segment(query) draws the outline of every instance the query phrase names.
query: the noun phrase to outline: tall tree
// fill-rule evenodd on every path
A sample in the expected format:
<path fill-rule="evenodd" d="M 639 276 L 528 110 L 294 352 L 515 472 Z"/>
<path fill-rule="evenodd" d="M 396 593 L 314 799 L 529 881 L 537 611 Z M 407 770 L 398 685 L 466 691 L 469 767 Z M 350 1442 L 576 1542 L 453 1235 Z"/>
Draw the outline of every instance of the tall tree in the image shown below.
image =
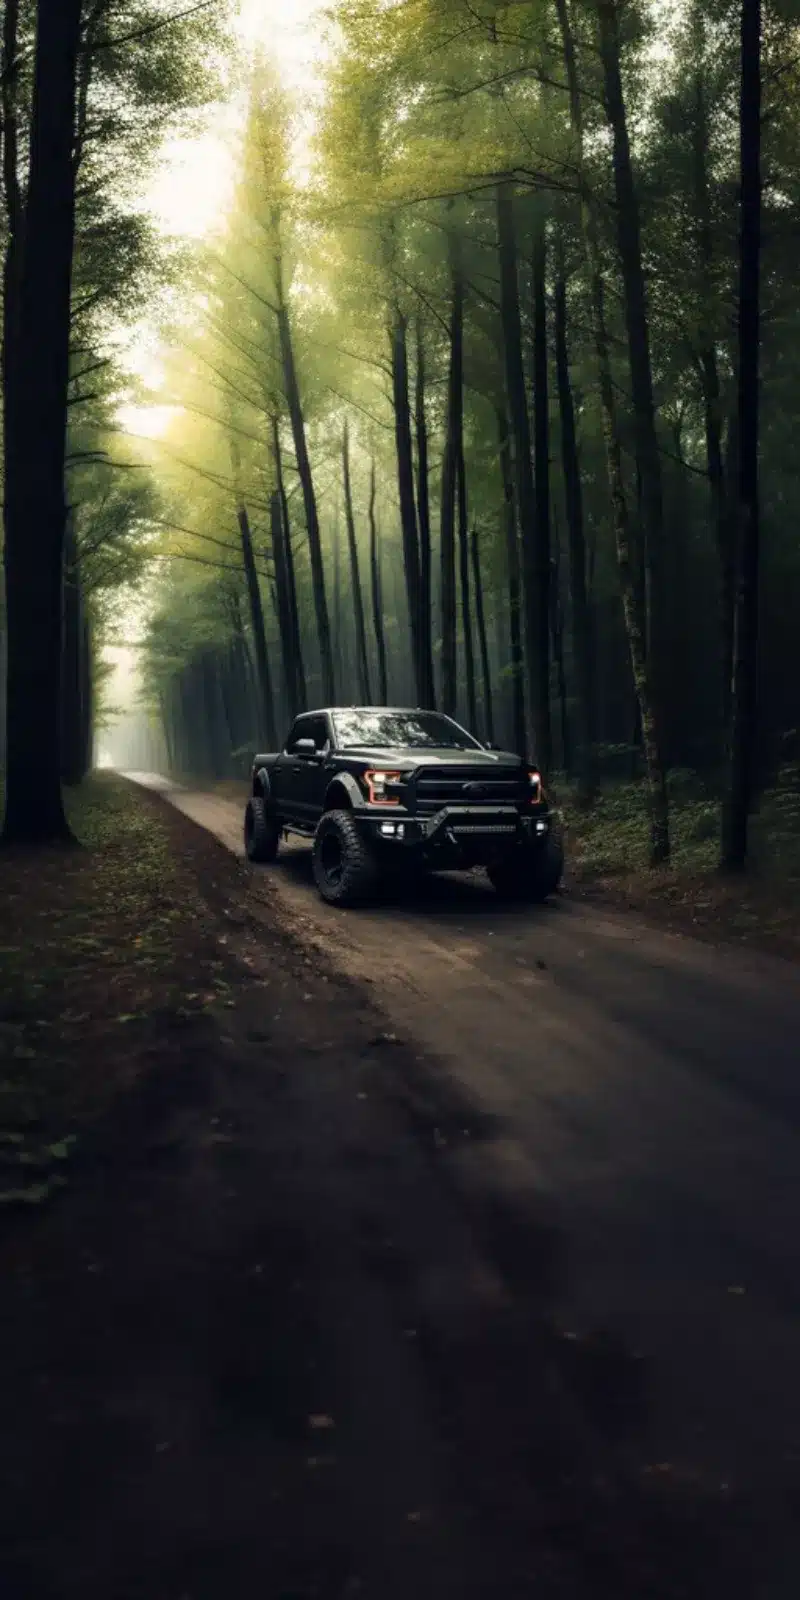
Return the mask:
<path fill-rule="evenodd" d="M 388 703 L 388 684 L 387 659 L 383 617 L 383 603 L 381 583 L 379 541 L 375 508 L 376 492 L 376 476 L 375 461 L 373 456 L 370 467 L 369 508 L 371 593 L 373 617 L 378 664 L 379 698 L 381 706 Z"/>
<path fill-rule="evenodd" d="M 760 541 L 759 500 L 759 379 L 761 222 L 762 200 L 761 151 L 762 129 L 762 25 L 761 0 L 742 0 L 740 27 L 741 51 L 740 107 L 740 233 L 737 384 L 738 406 L 738 556 L 730 742 L 730 774 L 723 821 L 722 860 L 727 869 L 739 869 L 745 864 L 748 846 L 748 821 L 754 796 L 756 759 Z"/>
<path fill-rule="evenodd" d="M 535 497 L 532 464 L 531 439 L 522 350 L 522 332 L 519 296 L 518 261 L 512 185 L 504 181 L 497 186 L 497 218 L 502 324 L 508 411 L 514 446 L 516 506 L 521 536 L 529 706 L 534 733 L 535 759 L 546 773 L 552 762 L 552 745 L 549 690 L 549 671 L 543 675 L 543 663 L 549 660 L 549 613 L 545 634 L 542 638 L 537 591 L 538 581 Z"/>
<path fill-rule="evenodd" d="M 583 807 L 590 803 L 594 790 L 593 733 L 593 681 L 591 623 L 587 589 L 587 561 L 585 540 L 583 500 L 569 359 L 567 328 L 567 285 L 563 241 L 559 235 L 557 241 L 554 319 L 555 363 L 559 405 L 561 455 L 568 536 L 569 576 L 576 686 L 577 760 L 578 800 Z"/>
<path fill-rule="evenodd" d="M 428 429 L 426 409 L 426 367 L 422 313 L 418 312 L 416 319 L 415 413 L 417 452 L 417 497 L 420 561 L 420 644 L 427 702 L 432 709 L 435 705 L 432 636 L 432 569 Z"/>
<path fill-rule="evenodd" d="M 367 649 L 365 619 L 353 504 L 350 463 L 349 432 L 348 422 L 345 417 L 342 438 L 342 461 L 345 516 L 350 568 L 351 593 L 355 622 L 356 648 L 356 661 L 360 695 L 364 704 L 369 705 L 372 700 Z"/>
<path fill-rule="evenodd" d="M 241 484 L 241 462 L 238 446 L 231 441 L 230 455 L 244 570 L 248 596 L 259 691 L 260 731 L 266 738 L 269 748 L 274 749 L 277 741 L 272 680 L 262 602 L 249 519 Z"/>
<path fill-rule="evenodd" d="M 646 645 L 650 658 L 650 681 L 663 738 L 669 745 L 669 687 L 662 472 L 655 413 L 647 299 L 642 253 L 640 207 L 632 160 L 626 103 L 622 80 L 618 0 L 599 0 L 597 11 L 606 114 L 612 135 L 612 161 L 615 189 L 615 210 L 628 348 L 637 468 L 644 533 L 644 568 L 646 576 Z"/>
<path fill-rule="evenodd" d="M 668 796 L 659 727 L 647 655 L 646 621 L 637 587 L 637 553 L 625 488 L 615 386 L 612 372 L 606 310 L 606 297 L 596 200 L 586 174 L 583 109 L 572 26 L 566 0 L 555 0 L 564 57 L 580 196 L 580 217 L 592 316 L 592 328 L 602 419 L 609 493 L 615 538 L 619 579 L 636 699 L 640 717 L 650 803 L 651 861 L 655 865 L 670 859 Z"/>
<path fill-rule="evenodd" d="M 540 202 L 534 212 L 531 283 L 532 295 L 534 439 L 535 549 L 535 603 L 537 616 L 535 637 L 527 646 L 537 654 L 535 674 L 541 703 L 539 714 L 540 721 L 544 721 L 544 699 L 547 698 L 546 728 L 550 728 L 550 662 L 549 641 L 551 626 L 550 452 L 547 318 L 547 218 Z"/>
<path fill-rule="evenodd" d="M 81 0 L 38 0 L 24 250 L 14 305 L 6 314 L 13 326 L 11 362 L 6 371 L 6 403 L 14 410 L 14 459 L 6 461 L 5 504 L 5 568 L 8 629 L 5 843 L 63 841 L 70 839 L 61 793 L 60 758 L 62 591 L 66 510 L 64 485 L 69 369 L 71 280 L 75 232 L 75 172 L 73 156 Z M 51 753 L 43 764 L 42 749 Z"/>
<path fill-rule="evenodd" d="M 305 422 L 295 360 L 290 314 L 285 292 L 282 253 L 276 248 L 274 261 L 277 321 L 285 391 L 305 512 L 322 678 L 322 693 L 327 704 L 334 704 L 336 697 L 333 655 L 318 510 L 311 463 L 307 443 Z M 279 212 L 273 211 L 273 223 L 276 239 L 279 235 Z"/>
<path fill-rule="evenodd" d="M 457 708 L 456 572 L 456 519 L 463 523 L 466 512 L 461 491 L 463 456 L 463 330 L 464 284 L 457 238 L 451 227 L 448 236 L 451 293 L 450 338 L 447 402 L 440 502 L 441 689 L 443 709 L 447 715 L 455 716 Z"/>

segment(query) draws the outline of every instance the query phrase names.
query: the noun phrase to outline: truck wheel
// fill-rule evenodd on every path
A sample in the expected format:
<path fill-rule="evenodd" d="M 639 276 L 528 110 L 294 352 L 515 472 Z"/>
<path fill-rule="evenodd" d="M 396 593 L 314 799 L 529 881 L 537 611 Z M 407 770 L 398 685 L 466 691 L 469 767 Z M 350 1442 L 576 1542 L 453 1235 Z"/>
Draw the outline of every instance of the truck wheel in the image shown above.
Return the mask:
<path fill-rule="evenodd" d="M 246 855 L 251 862 L 260 863 L 275 861 L 278 852 L 280 837 L 280 828 L 276 820 L 269 810 L 264 799 L 259 796 L 254 796 L 248 801 L 245 813 L 244 834 Z"/>
<path fill-rule="evenodd" d="M 564 863 L 563 848 L 560 841 L 549 835 L 544 845 L 518 847 L 501 860 L 488 868 L 488 876 L 495 889 L 502 898 L 515 901 L 542 902 L 556 891 L 562 879 Z"/>
<path fill-rule="evenodd" d="M 374 853 L 349 810 L 325 812 L 318 825 L 314 838 L 312 858 L 314 878 L 321 897 L 330 904 L 346 906 L 362 903 L 373 894 L 377 886 L 379 872 Z"/>

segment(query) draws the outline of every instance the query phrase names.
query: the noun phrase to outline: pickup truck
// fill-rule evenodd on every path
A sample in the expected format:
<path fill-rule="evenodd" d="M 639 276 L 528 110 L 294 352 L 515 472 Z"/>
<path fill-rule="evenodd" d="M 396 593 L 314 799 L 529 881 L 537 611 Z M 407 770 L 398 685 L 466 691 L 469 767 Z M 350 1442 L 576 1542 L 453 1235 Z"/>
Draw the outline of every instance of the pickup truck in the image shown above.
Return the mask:
<path fill-rule="evenodd" d="M 420 709 L 343 707 L 305 713 L 295 719 L 281 752 L 255 755 L 244 827 L 246 855 L 251 862 L 274 862 L 283 836 L 295 834 L 313 839 L 313 875 L 321 897 L 329 903 L 347 907 L 373 899 L 382 882 L 421 870 L 485 868 L 495 889 L 507 899 L 539 901 L 556 892 L 563 873 L 563 851 L 539 771 L 517 755 L 485 746 L 445 714 Z"/>

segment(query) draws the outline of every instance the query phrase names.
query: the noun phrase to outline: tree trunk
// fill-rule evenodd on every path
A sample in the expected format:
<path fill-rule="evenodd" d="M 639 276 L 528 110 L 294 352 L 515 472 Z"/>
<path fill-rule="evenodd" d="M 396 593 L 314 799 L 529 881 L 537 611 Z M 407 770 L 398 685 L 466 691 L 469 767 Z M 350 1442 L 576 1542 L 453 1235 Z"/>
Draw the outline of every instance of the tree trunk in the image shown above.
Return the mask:
<path fill-rule="evenodd" d="M 582 806 L 590 805 L 595 789 L 594 765 L 593 668 L 590 609 L 587 592 L 586 555 L 582 493 L 567 339 L 566 278 L 562 242 L 557 240 L 557 276 L 555 288 L 555 360 L 559 405 L 561 453 L 568 536 L 569 571 L 576 695 L 578 804 Z"/>
<path fill-rule="evenodd" d="M 80 712 L 81 760 L 83 777 L 93 768 L 94 745 L 94 710 L 92 632 L 89 618 L 84 605 L 82 620 L 81 641 L 81 677 L 82 691 Z"/>
<path fill-rule="evenodd" d="M 518 526 L 514 500 L 514 488 L 508 420 L 501 406 L 496 412 L 502 485 L 508 584 L 510 648 L 511 658 L 513 743 L 517 753 L 524 758 L 528 754 L 525 709 L 524 665 L 522 641 L 520 564 Z"/>
<path fill-rule="evenodd" d="M 277 488 L 280 498 L 282 518 L 282 543 L 286 574 L 287 593 L 290 610 L 295 695 L 298 713 L 307 709 L 307 695 L 298 609 L 293 551 L 291 541 L 291 526 L 288 501 L 284 480 L 280 439 L 280 422 L 277 413 L 273 413 L 271 419 L 273 457 Z"/>
<path fill-rule="evenodd" d="M 551 740 L 550 683 L 550 660 L 549 643 L 552 618 L 550 528 L 550 460 L 546 282 L 547 252 L 546 218 L 541 206 L 537 204 L 534 217 L 534 236 L 532 258 L 534 446 L 535 538 L 535 602 L 537 614 L 536 634 L 533 646 L 537 654 L 535 674 L 540 703 L 535 718 L 537 726 L 545 727 Z M 545 766 L 551 765 L 553 750 L 549 750 Z"/>
<path fill-rule="evenodd" d="M 62 594 L 61 741 L 61 777 L 64 784 L 74 786 L 80 783 L 86 774 L 83 706 L 85 654 L 84 635 L 84 608 L 77 548 L 72 514 L 68 511 L 65 525 L 63 589 Z"/>
<path fill-rule="evenodd" d="M 15 442 L 16 396 L 14 362 L 15 344 L 18 333 L 20 274 L 24 220 L 24 212 L 18 174 L 19 152 L 17 95 L 19 66 L 19 0 L 6 0 L 3 21 L 3 43 L 0 85 L 2 99 L 3 185 L 5 207 L 6 237 L 3 274 L 3 337 L 2 366 L 4 413 L 3 420 L 4 462 L 5 483 L 9 482 L 17 457 Z"/>
<path fill-rule="evenodd" d="M 629 359 L 637 468 L 640 476 L 644 533 L 644 561 L 647 604 L 646 628 L 651 684 L 660 725 L 667 747 L 671 744 L 672 730 L 665 574 L 665 547 L 661 464 L 656 428 L 646 290 L 642 258 L 640 216 L 632 163 L 621 71 L 617 0 L 599 0 L 597 8 L 606 115 L 612 134 L 612 163 L 614 172 L 618 250 L 620 258 Z"/>
<path fill-rule="evenodd" d="M 431 686 L 426 680 L 421 639 L 420 561 L 414 489 L 413 459 L 409 397 L 407 345 L 407 321 L 399 306 L 394 305 L 390 330 L 391 357 L 396 448 L 405 584 L 411 636 L 413 669 L 417 698 L 420 706 L 432 705 Z"/>
<path fill-rule="evenodd" d="M 260 702 L 259 735 L 265 737 L 269 749 L 276 749 L 277 741 L 274 701 L 261 595 L 254 555 L 249 519 L 240 483 L 240 463 L 238 447 L 231 443 L 230 450 L 234 488 L 237 504 L 237 519 L 240 532 L 245 578 L 247 587 Z"/>
<path fill-rule="evenodd" d="M 416 357 L 415 396 L 417 455 L 417 499 L 419 530 L 420 572 L 420 643 L 423 673 L 427 690 L 425 704 L 431 708 L 435 707 L 435 690 L 432 641 L 431 526 L 430 518 L 428 440 L 426 409 L 426 372 L 424 350 L 422 317 L 418 315 L 416 321 Z"/>
<path fill-rule="evenodd" d="M 343 479 L 345 511 L 355 625 L 357 670 L 360 694 L 365 705 L 373 703 L 369 675 L 365 621 L 351 487 L 348 424 L 345 418 L 342 443 Z"/>
<path fill-rule="evenodd" d="M 460 590 L 468 720 L 470 728 L 474 729 L 477 722 L 477 711 L 469 577 L 469 540 L 466 471 L 462 436 L 458 452 L 457 483 L 459 563 Z"/>
<path fill-rule="evenodd" d="M 494 742 L 494 722 L 490 665 L 486 628 L 480 559 L 479 536 L 477 526 L 473 526 L 471 534 L 471 552 L 475 609 L 481 665 L 483 692 L 483 716 L 485 737 L 490 743 Z"/>
<path fill-rule="evenodd" d="M 6 368 L 6 423 L 13 413 L 13 462 L 9 455 L 5 487 L 5 560 L 8 633 L 6 804 L 3 836 L 5 843 L 67 841 L 72 837 L 64 814 L 60 774 L 60 733 L 61 619 L 65 517 L 64 473 L 69 369 L 70 304 L 75 225 L 75 184 L 73 164 L 77 61 L 80 38 L 81 0 L 38 0 L 24 255 L 13 305 L 5 313 L 15 330 L 12 362 Z"/>
<path fill-rule="evenodd" d="M 341 550 L 338 499 L 332 522 L 331 538 L 332 543 L 333 589 L 332 622 L 333 649 L 336 680 L 345 701 L 350 698 L 350 685 L 347 654 L 345 650 L 343 614 L 343 596 Z"/>
<path fill-rule="evenodd" d="M 748 849 L 748 825 L 754 795 L 756 758 L 760 535 L 759 522 L 759 372 L 761 213 L 762 203 L 761 162 L 761 0 L 741 0 L 740 171 L 740 243 L 737 387 L 738 391 L 737 449 L 738 463 L 738 552 L 731 715 L 729 784 L 723 818 L 722 863 L 728 870 L 744 867 Z"/>
<path fill-rule="evenodd" d="M 294 650 L 292 618 L 285 561 L 283 519 L 280 492 L 274 491 L 270 498 L 270 526 L 273 563 L 276 577 L 276 596 L 281 654 L 289 720 L 293 721 L 300 709 L 298 695 L 296 665 Z"/>
<path fill-rule="evenodd" d="M 549 669 L 545 683 L 541 681 L 542 663 L 549 654 L 549 619 L 546 640 L 538 637 L 540 618 L 537 593 L 538 581 L 534 486 L 532 465 L 530 428 L 522 353 L 522 337 L 517 270 L 517 253 L 511 185 L 502 182 L 497 188 L 497 223 L 499 252 L 501 315 L 509 418 L 513 442 L 516 485 L 516 505 L 522 546 L 526 652 L 529 707 L 533 723 L 536 761 L 546 773 L 550 768 L 552 754 L 549 696 Z"/>
<path fill-rule="evenodd" d="M 701 339 L 698 359 L 703 399 L 705 437 L 712 520 L 717 548 L 720 579 L 720 723 L 725 743 L 729 727 L 732 672 L 735 579 L 732 518 L 726 487 L 722 439 L 722 420 L 719 372 L 711 313 L 713 264 L 713 235 L 708 170 L 709 117 L 706 94 L 706 56 L 705 15 L 696 0 L 692 10 L 692 21 L 695 64 L 695 99 L 692 145 L 693 182 L 699 265 L 698 297 L 700 308 Z"/>
<path fill-rule="evenodd" d="M 441 678 L 442 710 L 451 717 L 457 714 L 457 673 L 456 530 L 457 502 L 460 510 L 460 462 L 463 458 L 463 323 L 464 287 L 457 236 L 451 229 L 448 238 L 451 290 L 450 341 L 447 400 L 440 503 L 440 595 L 441 617 Z"/>
<path fill-rule="evenodd" d="M 335 704 L 336 697 L 331 634 L 325 587 L 324 567 L 318 513 L 311 466 L 306 439 L 304 419 L 296 371 L 289 313 L 284 298 L 282 282 L 282 264 L 278 256 L 275 265 L 278 302 L 277 315 L 284 384 L 305 511 L 322 680 L 322 694 L 328 705 Z"/>
<path fill-rule="evenodd" d="M 560 545 L 557 521 L 554 516 L 553 525 L 553 560 L 552 581 L 550 587 L 551 615 L 551 628 L 560 713 L 561 757 L 561 768 L 568 777 L 572 770 L 572 761 L 563 637 L 564 633 L 562 600 L 561 596 Z"/>
<path fill-rule="evenodd" d="M 640 711 L 651 815 L 651 860 L 654 865 L 669 860 L 669 819 L 666 780 L 646 649 L 646 622 L 637 592 L 629 510 L 625 493 L 616 400 L 605 311 L 605 290 L 596 204 L 584 171 L 584 140 L 582 106 L 567 0 L 556 0 L 556 10 L 561 34 L 570 105 L 571 126 L 576 146 L 581 225 L 589 284 L 593 334 L 599 386 L 610 499 L 623 610 L 637 701 Z"/>
<path fill-rule="evenodd" d="M 378 664 L 380 704 L 385 706 L 388 702 L 388 681 L 381 584 L 378 532 L 375 513 L 376 477 L 374 457 L 371 462 L 369 501 L 370 552 L 371 587 L 373 618 Z"/>

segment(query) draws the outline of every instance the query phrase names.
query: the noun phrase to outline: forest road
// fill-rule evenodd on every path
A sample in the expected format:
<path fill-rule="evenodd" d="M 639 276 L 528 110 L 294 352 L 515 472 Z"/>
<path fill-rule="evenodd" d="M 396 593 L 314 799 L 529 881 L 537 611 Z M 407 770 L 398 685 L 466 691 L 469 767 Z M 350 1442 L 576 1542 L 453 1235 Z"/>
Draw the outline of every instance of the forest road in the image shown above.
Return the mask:
<path fill-rule="evenodd" d="M 506 909 L 479 875 L 442 875 L 402 902 L 354 912 L 333 909 L 320 902 L 311 880 L 309 848 L 284 847 L 275 866 L 258 869 L 302 940 L 372 993 L 396 1030 L 433 1054 L 443 1075 L 484 1114 L 488 1136 L 452 1141 L 449 1159 L 461 1177 L 536 1220 L 536 1259 L 525 1241 L 500 1267 L 522 1297 L 535 1274 L 537 1295 L 547 1301 L 547 1316 L 577 1348 L 584 1339 L 597 1351 L 599 1380 L 582 1393 L 596 1428 L 633 1469 L 746 1508 L 752 1576 L 742 1591 L 757 1597 L 796 1595 L 800 1586 L 800 967 L 655 931 L 633 916 L 608 915 L 563 899 L 547 907 Z M 153 774 L 127 774 L 161 793 L 238 855 L 242 853 L 242 811 L 237 802 L 181 788 Z"/>

